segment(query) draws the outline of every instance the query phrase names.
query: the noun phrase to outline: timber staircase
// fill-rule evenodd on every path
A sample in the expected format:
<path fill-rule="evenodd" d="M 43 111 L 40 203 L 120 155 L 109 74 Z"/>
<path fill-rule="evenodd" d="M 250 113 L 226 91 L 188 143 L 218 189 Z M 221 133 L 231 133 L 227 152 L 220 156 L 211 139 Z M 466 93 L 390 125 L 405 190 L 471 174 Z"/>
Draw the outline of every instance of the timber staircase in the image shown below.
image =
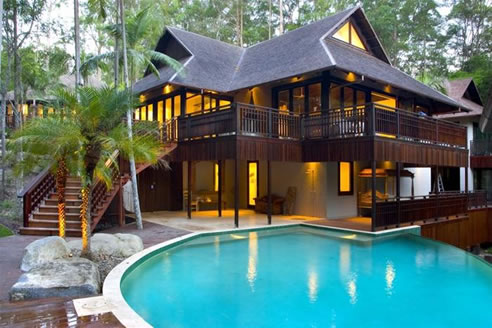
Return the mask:
<path fill-rule="evenodd" d="M 23 200 L 24 225 L 19 232 L 24 235 L 38 235 L 47 236 L 59 234 L 57 206 L 58 202 L 55 182 L 55 178 L 48 167 L 30 182 L 19 195 Z M 119 158 L 119 171 L 113 167 L 112 172 L 112 186 L 109 191 L 103 181 L 97 181 L 93 186 L 91 198 L 91 230 L 94 230 L 115 197 L 119 197 L 119 223 L 124 225 L 124 213 L 122 201 L 122 187 L 130 180 L 128 163 Z M 80 208 L 81 204 L 81 182 L 79 177 L 68 177 L 65 189 L 66 209 L 66 235 L 72 237 L 81 237 L 81 232 Z M 162 158 L 171 152 L 177 147 L 176 143 L 165 143 L 159 156 Z M 137 164 L 136 169 L 137 174 L 148 168 L 150 164 Z M 114 157 L 119 156 L 116 151 Z"/>

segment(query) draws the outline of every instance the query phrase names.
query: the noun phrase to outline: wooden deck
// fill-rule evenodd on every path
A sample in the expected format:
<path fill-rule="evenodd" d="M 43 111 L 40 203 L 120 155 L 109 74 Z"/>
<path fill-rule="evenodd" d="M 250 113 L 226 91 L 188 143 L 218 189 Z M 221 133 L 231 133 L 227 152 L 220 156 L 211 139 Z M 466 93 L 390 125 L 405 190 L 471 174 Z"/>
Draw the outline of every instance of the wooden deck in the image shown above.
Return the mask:
<path fill-rule="evenodd" d="M 108 313 L 82 317 L 78 317 L 72 301 L 61 298 L 51 298 L 47 299 L 19 302 L 0 302 L 0 327 L 124 327 L 112 313 Z"/>

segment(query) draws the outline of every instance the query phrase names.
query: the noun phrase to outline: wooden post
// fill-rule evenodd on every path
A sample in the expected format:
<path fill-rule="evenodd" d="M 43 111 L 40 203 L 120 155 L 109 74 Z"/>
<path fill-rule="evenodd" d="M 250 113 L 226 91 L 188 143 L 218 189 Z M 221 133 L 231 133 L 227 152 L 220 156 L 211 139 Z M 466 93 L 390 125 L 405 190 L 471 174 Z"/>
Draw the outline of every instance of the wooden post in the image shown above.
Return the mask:
<path fill-rule="evenodd" d="M 400 225 L 401 219 L 401 200 L 400 189 L 401 169 L 401 164 L 402 163 L 398 162 L 396 164 L 396 187 L 397 207 L 397 227 L 401 226 Z"/>
<path fill-rule="evenodd" d="M 371 231 L 375 232 L 376 210 L 376 161 L 372 159 L 371 166 L 371 175 L 372 173 L 371 182 L 371 187 L 372 207 L 371 216 L 372 214 L 371 223 Z"/>
<path fill-rule="evenodd" d="M 222 160 L 218 160 L 218 217 L 221 217 L 222 215 Z"/>
<path fill-rule="evenodd" d="M 187 209 L 187 215 L 188 219 L 191 219 L 191 212 L 192 192 L 192 176 L 191 178 L 192 172 L 192 163 L 189 159 L 187 162 L 187 180 L 188 178 L 187 185 L 188 192 Z"/>
<path fill-rule="evenodd" d="M 235 184 L 234 189 L 235 187 L 234 196 L 234 223 L 236 228 L 240 227 L 239 226 L 239 178 L 238 161 L 237 156 L 234 160 L 234 168 Z"/>
<path fill-rule="evenodd" d="M 118 218 L 119 226 L 124 226 L 125 224 L 124 206 L 123 203 L 123 188 L 122 184 L 121 177 L 118 178 L 119 183 L 118 200 Z"/>
<path fill-rule="evenodd" d="M 272 204 L 271 185 L 271 164 L 270 160 L 267 160 L 267 186 L 268 202 L 267 217 L 268 221 L 268 225 L 271 225 L 272 221 Z"/>

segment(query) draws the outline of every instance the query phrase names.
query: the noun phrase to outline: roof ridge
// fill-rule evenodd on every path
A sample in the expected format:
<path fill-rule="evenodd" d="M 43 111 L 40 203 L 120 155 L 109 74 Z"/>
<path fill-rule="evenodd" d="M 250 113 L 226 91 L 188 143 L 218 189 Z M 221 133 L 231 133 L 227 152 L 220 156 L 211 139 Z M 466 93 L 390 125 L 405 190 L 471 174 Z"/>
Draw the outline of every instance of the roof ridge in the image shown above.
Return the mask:
<path fill-rule="evenodd" d="M 231 43 L 217 39 L 204 35 L 194 32 L 186 30 L 172 26 L 166 26 L 166 29 L 172 29 L 191 34 L 204 38 L 212 40 L 216 42 L 219 42 L 228 46 L 239 49 L 246 49 L 243 47 L 241 47 Z"/>

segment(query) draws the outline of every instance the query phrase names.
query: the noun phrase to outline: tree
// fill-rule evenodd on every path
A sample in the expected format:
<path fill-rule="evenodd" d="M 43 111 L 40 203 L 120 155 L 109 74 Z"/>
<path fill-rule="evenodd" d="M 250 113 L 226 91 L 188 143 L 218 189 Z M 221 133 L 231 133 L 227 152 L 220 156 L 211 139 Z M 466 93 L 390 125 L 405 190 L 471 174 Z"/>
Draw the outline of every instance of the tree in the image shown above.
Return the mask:
<path fill-rule="evenodd" d="M 138 100 L 129 89 L 121 90 L 107 87 L 100 89 L 96 89 L 88 87 L 82 87 L 77 90 L 61 90 L 55 95 L 58 103 L 54 106 L 58 110 L 65 109 L 73 113 L 73 122 L 80 134 L 80 151 L 82 186 L 82 203 L 80 211 L 82 224 L 82 244 L 84 253 L 88 254 L 90 250 L 91 218 L 90 204 L 92 189 L 98 179 L 102 179 L 110 189 L 111 180 L 106 163 L 110 161 L 117 170 L 117 163 L 113 155 L 116 150 L 120 154 L 118 155 L 128 159 L 132 155 L 137 163 L 146 163 L 157 164 L 160 150 L 157 127 L 151 130 L 145 123 L 135 125 L 132 129 L 134 135 L 131 139 L 127 132 L 127 127 L 123 120 L 128 109 L 136 106 Z"/>
<path fill-rule="evenodd" d="M 79 152 L 82 140 L 82 136 L 78 127 L 71 115 L 65 108 L 61 108 L 56 115 L 54 114 L 42 119 L 39 118 L 30 120 L 19 130 L 14 135 L 10 144 L 13 154 L 24 152 L 23 161 L 17 163 L 16 171 L 31 171 L 35 167 L 50 167 L 55 176 L 58 204 L 58 214 L 59 236 L 65 239 L 65 223 L 66 219 L 65 202 L 65 190 L 66 180 L 69 172 L 75 172 L 79 161 Z"/>

